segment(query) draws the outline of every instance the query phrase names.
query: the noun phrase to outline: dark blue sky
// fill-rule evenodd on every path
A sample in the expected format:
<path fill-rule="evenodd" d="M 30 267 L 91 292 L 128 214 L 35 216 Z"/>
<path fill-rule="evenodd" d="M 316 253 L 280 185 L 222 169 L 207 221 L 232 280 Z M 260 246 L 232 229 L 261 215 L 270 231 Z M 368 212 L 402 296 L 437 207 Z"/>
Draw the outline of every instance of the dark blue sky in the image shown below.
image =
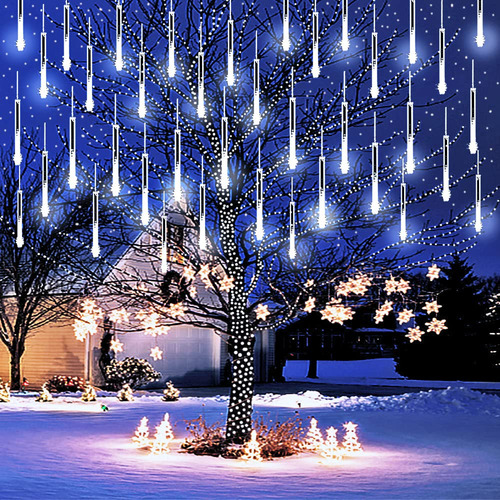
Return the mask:
<path fill-rule="evenodd" d="M 460 30 L 457 41 L 447 50 L 447 76 L 449 91 L 457 95 L 448 103 L 450 115 L 450 135 L 454 135 L 461 125 L 468 125 L 471 58 L 476 59 L 476 79 L 478 91 L 478 137 L 481 156 L 488 158 L 482 168 L 484 193 L 500 184 L 499 128 L 500 104 L 500 22 L 500 2 L 485 1 L 485 29 L 486 45 L 478 49 L 474 40 L 476 32 L 476 1 L 455 1 L 445 0 L 445 25 L 448 37 L 456 30 Z M 41 1 L 25 1 L 25 36 L 28 45 L 23 52 L 18 52 L 15 45 L 17 34 L 17 2 L 9 2 L 0 8 L 0 96 L 2 100 L 0 115 L 1 147 L 10 147 L 13 133 L 13 109 L 15 93 L 15 71 L 20 71 L 20 92 L 23 97 L 23 127 L 41 127 L 46 119 L 48 127 L 62 117 L 67 121 L 67 110 L 54 109 L 55 100 L 42 101 L 38 95 L 39 81 L 39 35 L 41 28 Z M 468 253 L 478 273 L 488 275 L 500 272 L 500 214 L 495 214 L 491 219 L 484 221 L 484 230 L 478 241 L 478 245 Z M 440 2 L 436 0 L 417 0 L 417 49 L 419 56 L 425 59 L 437 50 L 440 9 Z M 440 147 L 443 130 L 442 107 L 417 108 L 416 118 L 421 121 L 423 130 L 418 137 L 415 156 L 427 154 L 429 150 Z M 392 0 L 378 22 L 378 30 L 381 36 L 388 35 L 396 26 L 403 30 L 408 24 L 408 5 L 406 0 Z M 414 82 L 414 99 L 417 106 L 439 98 L 436 88 L 438 68 L 433 66 Z M 451 175 L 457 175 L 474 165 L 475 158 L 467 152 L 468 128 L 451 152 Z M 458 192 L 453 192 L 450 206 L 444 208 L 439 196 L 430 202 L 430 210 L 450 210 L 454 204 L 459 207 L 474 197 L 474 181 L 471 177 L 461 184 Z M 62 32 L 47 23 L 49 37 L 48 58 L 60 61 L 62 52 Z M 47 10 L 54 16 L 61 18 L 64 1 L 45 1 Z M 423 173 L 418 182 L 435 183 L 441 180 L 433 173 L 427 177 Z M 61 148 L 53 128 L 48 139 L 54 148 Z M 73 39 L 73 46 L 83 60 L 83 48 Z M 364 2 L 352 1 L 352 10 Z M 49 79 L 54 84 L 56 76 L 49 71 Z M 89 2 L 79 2 L 80 6 L 89 6 Z M 463 230 L 472 234 L 472 228 Z M 360 136 L 368 133 L 360 130 Z M 350 136 L 357 136 L 358 130 Z"/>

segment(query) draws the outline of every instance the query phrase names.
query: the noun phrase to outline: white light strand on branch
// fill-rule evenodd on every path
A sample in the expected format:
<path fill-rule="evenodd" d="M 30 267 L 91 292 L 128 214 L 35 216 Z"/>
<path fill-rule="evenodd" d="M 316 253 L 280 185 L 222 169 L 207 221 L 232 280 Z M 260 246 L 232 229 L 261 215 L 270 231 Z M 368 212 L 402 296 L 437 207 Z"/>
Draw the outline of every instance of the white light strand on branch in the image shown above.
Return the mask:
<path fill-rule="evenodd" d="M 76 167 L 76 118 L 74 115 L 74 92 L 72 86 L 71 95 L 71 114 L 69 122 L 69 185 L 70 189 L 75 189 L 77 184 Z"/>
<path fill-rule="evenodd" d="M 200 38 L 199 42 L 198 63 L 198 99 L 197 108 L 198 118 L 205 118 L 204 87 L 204 53 L 202 49 L 202 24 L 200 21 Z"/>
<path fill-rule="evenodd" d="M 484 29 L 483 20 L 484 13 L 483 12 L 483 0 L 477 0 L 477 30 L 476 43 L 479 48 L 483 47 L 485 43 Z"/>
<path fill-rule="evenodd" d="M 476 135 L 477 127 L 476 119 L 477 103 L 477 93 L 475 85 L 474 76 L 475 63 L 472 59 L 472 84 L 470 92 L 470 139 L 469 150 L 471 154 L 476 154 L 478 149 L 477 138 L 477 133 Z"/>
<path fill-rule="evenodd" d="M 143 31 L 143 27 L 141 24 L 141 50 L 139 54 L 139 99 L 138 114 L 140 118 L 144 119 L 146 115 L 146 101 L 145 94 L 146 72 L 146 55 L 144 51 Z"/>
<path fill-rule="evenodd" d="M 46 148 L 46 125 L 44 122 L 44 148 L 42 152 L 42 203 L 41 212 L 43 217 L 48 217 L 49 213 L 48 188 L 48 152 Z"/>
<path fill-rule="evenodd" d="M 18 174 L 19 178 L 18 179 L 19 184 L 17 194 L 17 200 L 16 235 L 16 244 L 18 248 L 22 248 L 24 244 L 23 231 L 23 193 L 21 187 L 21 168 L 19 165 Z"/>
<path fill-rule="evenodd" d="M 18 73 L 16 70 L 16 88 L 15 111 L 15 130 L 14 153 L 13 160 L 15 165 L 18 166 L 22 163 L 21 146 L 21 101 L 19 98 L 19 94 Z"/>
<path fill-rule="evenodd" d="M 294 199 L 293 178 L 291 178 L 291 189 L 289 211 L 289 235 L 290 233 L 289 241 L 289 256 L 291 260 L 295 259 L 296 255 L 296 207 Z"/>
<path fill-rule="evenodd" d="M 258 44 L 257 33 L 256 31 L 255 44 L 255 50 L 254 69 L 254 84 L 253 91 L 254 89 L 253 110 L 253 122 L 254 126 L 258 126 L 261 120 L 260 105 L 260 62 L 258 56 Z"/>
<path fill-rule="evenodd" d="M 312 44 L 313 42 L 312 51 L 312 74 L 313 78 L 318 78 L 320 74 L 319 57 L 319 14 L 316 7 L 316 0 L 314 0 L 314 10 L 312 20 Z"/>
<path fill-rule="evenodd" d="M 372 144 L 372 191 L 371 212 L 375 215 L 379 213 L 380 206 L 379 205 L 379 145 L 377 141 L 377 132 L 376 128 L 377 124 L 377 120 L 376 113 L 374 113 L 374 140 Z"/>
<path fill-rule="evenodd" d="M 70 6 L 67 0 L 66 1 L 64 7 L 63 30 L 64 37 L 63 42 L 64 45 L 63 50 L 63 67 L 64 71 L 69 71 L 71 67 L 70 48 Z"/>
<path fill-rule="evenodd" d="M 18 51 L 23 51 L 26 45 L 24 37 L 24 4 L 23 0 L 18 0 L 18 24 L 17 39 L 16 44 Z"/>
<path fill-rule="evenodd" d="M 165 192 L 163 192 L 163 208 L 161 218 L 161 271 L 164 275 L 167 271 L 167 253 L 168 231 L 168 223 L 166 211 Z"/>
<path fill-rule="evenodd" d="M 118 0 L 116 6 L 116 53 L 115 66 L 117 71 L 121 71 L 123 68 L 123 8 L 122 1 Z"/>
<path fill-rule="evenodd" d="M 179 126 L 179 105 L 177 99 L 176 104 L 176 128 L 174 132 L 174 200 L 180 203 L 182 194 L 181 183 L 181 132 Z"/>
<path fill-rule="evenodd" d="M 341 119 L 341 131 L 342 135 L 341 152 L 341 163 L 340 167 L 342 174 L 347 174 L 350 166 L 349 162 L 348 153 L 348 103 L 346 99 L 346 76 L 344 70 L 343 79 L 343 97 Z"/>
<path fill-rule="evenodd" d="M 406 169 L 409 174 L 413 173 L 415 169 L 414 150 L 414 104 L 412 100 L 411 88 L 412 82 L 412 76 L 410 71 L 409 78 L 409 99 L 407 105 L 407 165 Z"/>
<path fill-rule="evenodd" d="M 407 229 L 406 225 L 407 209 L 407 185 L 405 181 L 404 170 L 405 172 L 404 163 L 403 161 L 402 170 L 401 197 L 400 206 L 401 223 L 400 232 L 400 237 L 401 241 L 405 241 L 407 238 Z"/>
<path fill-rule="evenodd" d="M 147 136 L 146 135 L 146 125 L 144 122 L 144 150 L 142 154 L 142 202 L 141 223 L 145 226 L 147 226 L 149 222 L 149 160 L 146 145 Z"/>
<path fill-rule="evenodd" d="M 416 41 L 416 0 L 410 0 L 410 27 L 409 31 L 410 37 L 409 60 L 410 64 L 414 64 L 417 62 Z"/>
<path fill-rule="evenodd" d="M 42 6 L 42 31 L 40 35 L 40 60 L 41 64 L 40 75 L 40 90 L 39 92 L 42 99 L 46 99 L 48 95 L 47 76 L 47 35 L 44 28 L 44 22 L 45 18 L 44 9 L 44 3 Z"/>
<path fill-rule="evenodd" d="M 94 187 L 92 201 L 92 222 L 93 220 L 92 229 L 92 254 L 94 258 L 98 258 L 100 254 L 99 237 L 99 193 L 97 189 L 97 165 L 95 162 L 94 167 Z"/>
<path fill-rule="evenodd" d="M 86 102 L 86 109 L 88 112 L 92 112 L 94 108 L 93 91 L 93 71 L 92 67 L 93 63 L 93 49 L 91 43 L 91 32 L 90 17 L 89 19 L 88 34 L 87 57 L 87 72 L 86 95 L 87 95 Z"/>
<path fill-rule="evenodd" d="M 443 0 L 441 0 L 441 27 L 439 31 L 439 76 L 438 91 L 440 95 L 444 95 L 447 90 L 446 78 L 445 73 L 445 57 L 446 43 L 445 39 L 444 16 L 444 11 Z"/>
<path fill-rule="evenodd" d="M 202 156 L 201 161 L 201 177 L 200 192 L 199 205 L 200 218 L 199 225 L 200 223 L 199 240 L 199 248 L 202 250 L 206 250 L 206 187 L 204 181 L 204 160 Z"/>
<path fill-rule="evenodd" d="M 172 0 L 170 6 L 169 16 L 168 47 L 168 75 L 170 78 L 174 78 L 176 73 L 175 58 L 175 13 L 172 6 Z"/>
<path fill-rule="evenodd" d="M 475 212 L 475 229 L 478 234 L 482 231 L 482 215 L 481 217 L 482 206 L 481 180 L 480 167 L 479 150 L 477 153 L 477 164 L 476 185 L 476 189 Z"/>
<path fill-rule="evenodd" d="M 326 225 L 326 162 L 323 149 L 323 127 L 321 127 L 321 147 L 319 161 L 319 203 L 318 224 L 320 229 L 324 229 Z"/>
<path fill-rule="evenodd" d="M 373 14 L 373 21 L 372 44 L 372 70 L 371 74 L 372 78 L 371 93 L 371 97 L 375 99 L 379 96 L 378 75 L 378 34 L 376 30 L 376 7 L 374 3 Z"/>
<path fill-rule="evenodd" d="M 448 131 L 447 127 L 448 121 L 447 110 L 447 106 L 445 109 L 445 133 L 443 137 L 443 188 L 442 195 L 443 201 L 447 202 L 450 200 L 451 192 L 450 194 L 449 171 L 449 166 L 450 156 L 449 158 L 450 150 L 450 139 L 448 135 Z"/>
<path fill-rule="evenodd" d="M 256 238 L 259 242 L 264 238 L 263 222 L 263 172 L 261 166 L 261 140 L 259 137 L 258 146 L 258 163 L 256 185 Z"/>
<path fill-rule="evenodd" d="M 347 51 L 350 45 L 348 33 L 348 0 L 342 0 L 342 40 L 341 45 L 343 51 Z"/>
<path fill-rule="evenodd" d="M 227 56 L 228 60 L 227 73 L 227 83 L 229 87 L 233 86 L 235 81 L 234 72 L 234 21 L 232 18 L 232 4 L 231 0 L 229 2 L 228 34 L 227 47 Z"/>
<path fill-rule="evenodd" d="M 283 31 L 282 48 L 286 53 L 290 48 L 290 31 L 289 33 L 290 25 L 290 9 L 289 0 L 283 0 Z"/>
<path fill-rule="evenodd" d="M 221 187 L 226 190 L 229 186 L 228 163 L 228 118 L 226 114 L 226 90 L 224 87 L 223 94 L 223 115 L 221 123 Z"/>
<path fill-rule="evenodd" d="M 289 148 L 290 146 L 289 155 L 289 168 L 293 170 L 296 168 L 298 162 L 296 152 L 296 99 L 294 96 L 294 71 L 292 67 L 291 78 L 291 95 L 289 105 Z"/>
<path fill-rule="evenodd" d="M 112 149 L 112 193 L 114 197 L 119 196 L 120 192 L 120 161 L 119 138 L 119 126 L 117 122 L 117 97 L 115 93 L 114 100 L 114 122 L 113 126 Z"/>

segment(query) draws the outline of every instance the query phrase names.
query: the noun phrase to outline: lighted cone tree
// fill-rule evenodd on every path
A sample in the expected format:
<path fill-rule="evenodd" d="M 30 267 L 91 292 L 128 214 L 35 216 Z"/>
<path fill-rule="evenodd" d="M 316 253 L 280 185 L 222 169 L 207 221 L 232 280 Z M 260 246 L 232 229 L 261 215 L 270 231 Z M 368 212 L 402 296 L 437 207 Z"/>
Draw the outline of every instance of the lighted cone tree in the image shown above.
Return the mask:
<path fill-rule="evenodd" d="M 438 187 L 413 193 L 411 176 L 402 177 L 406 153 L 419 137 L 419 110 L 405 104 L 409 94 L 409 70 L 407 56 L 400 56 L 399 41 L 406 42 L 396 31 L 377 27 L 378 53 L 363 42 L 373 28 L 373 1 L 359 2 L 357 10 L 343 15 L 341 1 L 318 3 L 315 16 L 311 2 L 289 5 L 283 18 L 279 1 L 274 8 L 248 1 L 231 7 L 227 0 L 157 2 L 154 8 L 145 1 L 134 0 L 118 8 L 114 0 L 102 0 L 92 14 L 90 34 L 88 12 L 72 5 L 71 30 L 94 54 L 83 67 L 71 66 L 70 80 L 92 94 L 93 108 L 76 99 L 77 113 L 88 112 L 83 142 L 109 156 L 99 166 L 100 199 L 131 216 L 129 243 L 133 245 L 138 231 L 148 231 L 153 237 L 147 246 L 142 239 L 136 250 L 157 263 L 155 276 L 139 276 L 127 269 L 126 281 L 142 281 L 140 291 L 124 284 L 125 278 L 106 281 L 111 291 L 134 303 L 156 308 L 171 325 L 186 323 L 214 329 L 227 340 L 234 363 L 226 431 L 228 440 L 242 440 L 251 434 L 252 418 L 254 330 L 261 327 L 273 328 L 297 316 L 307 298 L 348 272 L 386 267 L 396 270 L 395 257 L 402 241 L 414 244 L 398 265 L 408 263 L 423 244 L 446 255 L 452 240 L 455 248 L 465 249 L 473 243 L 463 226 L 470 226 L 474 203 L 466 203 L 448 219 L 420 222 L 426 202 Z M 378 123 L 385 123 L 374 140 L 371 125 L 364 146 L 349 138 L 349 130 L 372 123 L 375 110 Z M 411 161 L 416 173 L 440 160 L 443 150 L 436 146 L 429 154 Z M 183 238 L 168 238 L 171 213 L 181 214 L 186 230 Z M 439 61 L 438 52 L 412 66 L 414 88 L 421 73 Z M 387 125 L 399 108 L 408 108 L 408 122 L 390 131 Z M 52 87 L 48 90 L 70 109 L 71 92 Z M 371 96 L 370 61 L 376 57 L 378 91 Z M 465 128 L 450 130 L 449 142 L 453 147 Z M 457 175 L 450 183 L 452 190 L 475 169 Z M 93 159 L 97 152 L 84 146 L 83 154 Z M 374 15 L 380 15 L 387 3 L 379 1 Z M 391 228 L 395 236 L 389 241 L 381 238 Z M 114 232 L 100 232 L 100 239 L 113 238 Z M 286 28 L 283 40 L 278 30 L 284 20 Z M 162 295 L 157 290 L 163 274 L 165 278 Z M 332 304 L 332 315 L 338 315 L 340 307 Z M 175 254 L 175 262 L 168 262 L 167 255 Z M 85 189 L 96 191 L 87 181 Z M 456 37 L 450 30 L 449 44 Z M 320 75 L 310 87 L 311 77 Z M 117 75 L 110 63 L 117 64 Z"/>

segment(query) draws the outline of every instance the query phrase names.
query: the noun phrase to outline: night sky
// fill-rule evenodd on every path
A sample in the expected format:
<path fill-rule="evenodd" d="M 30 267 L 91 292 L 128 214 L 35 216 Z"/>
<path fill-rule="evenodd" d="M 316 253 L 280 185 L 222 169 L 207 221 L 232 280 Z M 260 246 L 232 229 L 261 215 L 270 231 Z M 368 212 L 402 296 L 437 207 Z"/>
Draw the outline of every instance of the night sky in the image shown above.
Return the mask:
<path fill-rule="evenodd" d="M 460 30 L 458 38 L 447 50 L 447 67 L 448 97 L 455 95 L 447 104 L 450 116 L 449 131 L 451 137 L 463 126 L 467 126 L 465 132 L 451 151 L 451 176 L 457 175 L 475 164 L 475 157 L 468 152 L 469 91 L 471 83 L 471 59 L 476 60 L 476 86 L 478 90 L 478 140 L 481 157 L 485 158 L 482 168 L 484 194 L 500 184 L 498 116 L 500 112 L 500 74 L 499 31 L 500 1 L 485 0 L 485 47 L 479 48 L 475 45 L 476 25 L 476 2 L 445 0 L 445 25 L 448 39 L 456 30 Z M 55 124 L 67 125 L 68 110 L 59 108 L 55 99 L 42 100 L 39 95 L 39 35 L 41 28 L 41 3 L 26 0 L 25 5 L 25 37 L 27 45 L 23 52 L 18 52 L 15 44 L 17 36 L 17 2 L 9 2 L 0 8 L 0 96 L 3 102 L 0 111 L 1 147 L 10 148 L 13 135 L 13 117 L 16 69 L 20 74 L 20 94 L 23 100 L 23 128 L 43 127 L 43 122 L 47 120 L 49 148 L 62 148 L 55 132 Z M 413 88 L 417 119 L 421 122 L 423 132 L 418 135 L 415 152 L 416 159 L 441 146 L 444 122 L 443 107 L 418 107 L 441 98 L 437 92 L 438 68 L 436 64 L 416 79 Z M 484 229 L 476 247 L 469 252 L 468 256 L 479 274 L 489 275 L 500 272 L 500 214 L 484 221 Z M 440 22 L 440 2 L 435 0 L 417 0 L 417 53 L 424 60 L 437 51 Z M 397 27 L 405 29 L 408 23 L 408 3 L 404 0 L 390 2 L 377 24 L 379 36 L 387 36 Z M 448 206 L 444 207 L 439 192 L 430 203 L 429 210 L 443 212 L 443 217 L 450 209 L 463 207 L 474 199 L 474 178 L 469 178 L 460 184 Z M 46 21 L 46 30 L 48 34 L 48 58 L 54 61 L 62 61 L 62 31 Z M 431 175 L 424 171 L 416 181 L 430 188 L 441 181 L 435 170 Z M 357 129 L 349 133 L 354 142 L 371 142 L 372 130 Z M 50 15 L 61 19 L 64 1 L 46 1 L 46 8 Z M 85 49 L 74 37 L 72 41 L 72 57 L 84 61 Z M 390 120 L 384 125 L 392 130 L 404 128 L 406 109 L 401 108 L 401 123 Z M 67 84 L 61 76 L 49 68 L 48 76 L 49 82 Z M 351 1 L 351 17 L 355 17 L 357 7 L 364 5 L 364 1 Z M 402 57 L 407 58 L 407 35 L 400 49 L 405 52 Z M 464 229 L 467 235 L 473 235 L 473 226 Z M 80 6 L 88 6 L 91 2 L 79 2 Z M 321 0 L 317 7 L 321 12 Z"/>

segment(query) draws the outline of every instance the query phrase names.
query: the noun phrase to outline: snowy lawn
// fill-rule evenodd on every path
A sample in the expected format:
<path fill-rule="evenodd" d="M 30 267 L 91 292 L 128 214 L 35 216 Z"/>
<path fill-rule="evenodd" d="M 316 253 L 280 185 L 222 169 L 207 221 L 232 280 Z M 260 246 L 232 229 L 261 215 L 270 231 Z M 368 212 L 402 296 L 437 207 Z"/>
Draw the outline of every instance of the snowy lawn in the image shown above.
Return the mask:
<path fill-rule="evenodd" d="M 184 420 L 204 415 L 209 421 L 224 420 L 227 397 L 201 398 L 181 398 L 180 402 L 163 403 L 158 396 L 139 397 L 133 402 L 119 402 L 115 397 L 100 397 L 97 403 L 82 403 L 76 397 L 59 396 L 53 403 L 36 403 L 31 396 L 14 396 L 9 404 L 0 404 L 0 498 L 16 499 L 35 498 L 141 498 L 356 498 L 361 496 L 387 498 L 500 498 L 500 398 L 464 389 L 451 389 L 383 397 L 324 397 L 314 391 L 299 395 L 262 395 L 255 398 L 256 413 L 272 420 L 282 420 L 297 414 L 304 418 L 314 415 L 322 429 L 352 421 L 359 424 L 359 435 L 365 451 L 361 456 L 349 458 L 333 466 L 321 465 L 319 455 L 305 454 L 250 467 L 239 461 L 177 453 L 182 438 L 186 436 Z M 141 418 L 147 415 L 152 432 L 168 410 L 177 440 L 168 456 L 152 456 L 133 447 L 130 439 Z M 110 412 L 101 412 L 102 402 L 109 406 Z"/>

